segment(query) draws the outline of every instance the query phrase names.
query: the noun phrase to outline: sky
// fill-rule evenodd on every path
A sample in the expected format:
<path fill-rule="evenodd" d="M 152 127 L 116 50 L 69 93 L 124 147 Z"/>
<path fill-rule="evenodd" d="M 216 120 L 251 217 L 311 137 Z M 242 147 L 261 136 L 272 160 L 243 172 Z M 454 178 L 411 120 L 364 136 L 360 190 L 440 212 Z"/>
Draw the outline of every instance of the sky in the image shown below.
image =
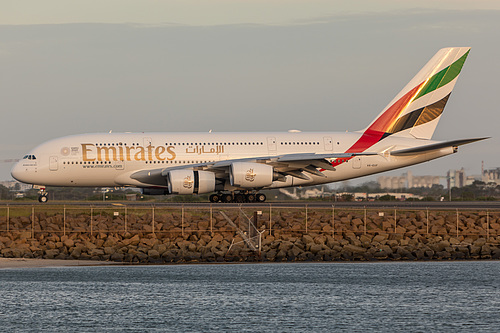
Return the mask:
<path fill-rule="evenodd" d="M 490 140 L 461 147 L 458 154 L 383 175 L 398 175 L 410 169 L 414 175 L 445 175 L 447 170 L 464 168 L 468 175 L 479 174 L 482 160 L 486 168 L 500 167 L 500 139 L 496 136 L 500 117 L 497 110 L 499 63 L 500 1 L 476 0 L 412 1 L 396 0 L 374 1 L 272 0 L 183 0 L 179 1 L 135 0 L 0 0 L 0 104 L 2 118 L 0 136 L 0 180 L 11 180 L 9 159 L 19 158 L 40 143 L 53 138 L 78 133 L 132 131 L 136 132 L 159 131 L 286 131 L 292 129 L 307 131 L 355 131 L 366 127 L 432 56 L 439 48 L 453 46 L 472 46 L 471 52 L 433 138 L 443 140 L 490 136 Z"/>

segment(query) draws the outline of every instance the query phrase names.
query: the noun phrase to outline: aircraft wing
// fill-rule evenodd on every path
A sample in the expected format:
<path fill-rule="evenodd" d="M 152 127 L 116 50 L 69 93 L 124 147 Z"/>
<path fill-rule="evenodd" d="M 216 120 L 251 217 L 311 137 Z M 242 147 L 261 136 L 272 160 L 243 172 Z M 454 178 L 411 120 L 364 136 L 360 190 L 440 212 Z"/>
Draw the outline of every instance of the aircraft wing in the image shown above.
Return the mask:
<path fill-rule="evenodd" d="M 409 148 L 393 151 L 390 154 L 393 156 L 406 156 L 411 155 L 420 154 L 436 150 L 449 147 L 456 147 L 470 143 L 487 139 L 490 137 L 485 137 L 483 138 L 465 139 L 448 141 L 435 143 L 416 147 Z"/>
<path fill-rule="evenodd" d="M 365 155 L 374 155 L 378 154 L 365 152 L 363 153 L 337 153 L 323 154 L 305 153 L 258 157 L 254 158 L 232 159 L 217 162 L 188 165 L 164 169 L 162 173 L 165 177 L 170 170 L 175 169 L 187 168 L 195 170 L 201 170 L 212 171 L 216 173 L 217 178 L 225 178 L 224 175 L 229 175 L 229 169 L 232 163 L 239 162 L 261 163 L 273 166 L 275 171 L 282 174 L 284 176 L 288 175 L 302 179 L 310 179 L 305 173 L 313 174 L 318 176 L 327 177 L 319 170 L 336 170 L 328 160 L 329 159 L 352 158 L 350 157 Z"/>
<path fill-rule="evenodd" d="M 158 169 L 148 169 L 135 172 L 129 177 L 143 183 L 159 186 L 167 186 L 166 179 L 168 173 L 173 170 L 187 169 L 197 171 L 210 171 L 215 173 L 216 178 L 225 179 L 229 177 L 229 170 L 232 164 L 236 162 L 240 162 L 261 163 L 273 166 L 274 170 L 283 176 L 283 180 L 287 175 L 302 179 L 310 179 L 307 174 L 326 177 L 321 171 L 328 170 L 334 171 L 335 169 L 329 160 L 336 159 L 348 159 L 357 156 L 364 156 L 375 155 L 378 153 L 366 152 L 359 153 L 337 153 L 321 154 L 307 153 L 289 154 L 248 158 L 232 159 L 221 161 L 202 163 L 182 165 Z"/>

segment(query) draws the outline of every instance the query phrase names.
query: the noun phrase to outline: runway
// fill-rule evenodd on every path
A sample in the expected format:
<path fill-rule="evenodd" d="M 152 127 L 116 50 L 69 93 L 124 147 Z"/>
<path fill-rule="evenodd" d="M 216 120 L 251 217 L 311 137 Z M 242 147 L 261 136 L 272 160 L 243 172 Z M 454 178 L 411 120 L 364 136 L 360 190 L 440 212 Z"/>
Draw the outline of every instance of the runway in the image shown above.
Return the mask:
<path fill-rule="evenodd" d="M 0 206 L 33 206 L 37 207 L 58 206 L 64 205 L 71 206 L 116 206 L 139 207 L 165 207 L 178 208 L 182 207 L 191 208 L 236 208 L 238 207 L 263 209 L 271 207 L 280 208 L 303 208 L 307 207 L 314 208 L 328 208 L 332 207 L 360 209 L 365 207 L 369 209 L 378 208 L 408 208 L 423 209 L 427 208 L 432 209 L 485 209 L 500 210 L 500 201 L 470 201 L 434 202 L 430 201 L 426 202 L 416 201 L 417 202 L 407 201 L 393 201 L 387 202 L 383 201 L 365 202 L 346 202 L 324 201 L 273 201 L 262 203 L 220 203 L 198 202 L 142 202 L 120 201 L 108 201 L 104 202 L 100 201 L 93 202 L 83 201 L 53 201 L 43 204 L 36 202 L 9 202 L 1 203 Z"/>

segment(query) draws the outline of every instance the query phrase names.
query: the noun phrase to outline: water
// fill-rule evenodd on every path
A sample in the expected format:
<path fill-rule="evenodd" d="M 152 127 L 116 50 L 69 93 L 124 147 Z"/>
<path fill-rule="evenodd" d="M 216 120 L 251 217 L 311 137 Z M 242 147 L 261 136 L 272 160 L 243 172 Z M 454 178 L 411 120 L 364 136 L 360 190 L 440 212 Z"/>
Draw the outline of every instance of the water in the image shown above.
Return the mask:
<path fill-rule="evenodd" d="M 73 267 L 0 270 L 0 330 L 4 332 L 36 331 L 41 332 L 247 332 L 270 332 L 397 331 L 473 331 L 500 332 L 500 262 L 433 262 L 294 264 L 253 264 L 99 267 Z"/>

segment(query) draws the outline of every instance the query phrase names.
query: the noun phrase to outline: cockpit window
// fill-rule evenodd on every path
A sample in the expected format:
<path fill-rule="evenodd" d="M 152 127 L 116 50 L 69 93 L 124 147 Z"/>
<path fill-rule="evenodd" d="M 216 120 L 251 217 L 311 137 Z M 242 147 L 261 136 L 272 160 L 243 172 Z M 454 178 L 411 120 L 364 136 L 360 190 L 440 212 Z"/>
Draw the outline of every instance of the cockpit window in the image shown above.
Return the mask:
<path fill-rule="evenodd" d="M 23 159 L 36 160 L 36 156 L 34 155 L 25 155 L 23 158 Z"/>

